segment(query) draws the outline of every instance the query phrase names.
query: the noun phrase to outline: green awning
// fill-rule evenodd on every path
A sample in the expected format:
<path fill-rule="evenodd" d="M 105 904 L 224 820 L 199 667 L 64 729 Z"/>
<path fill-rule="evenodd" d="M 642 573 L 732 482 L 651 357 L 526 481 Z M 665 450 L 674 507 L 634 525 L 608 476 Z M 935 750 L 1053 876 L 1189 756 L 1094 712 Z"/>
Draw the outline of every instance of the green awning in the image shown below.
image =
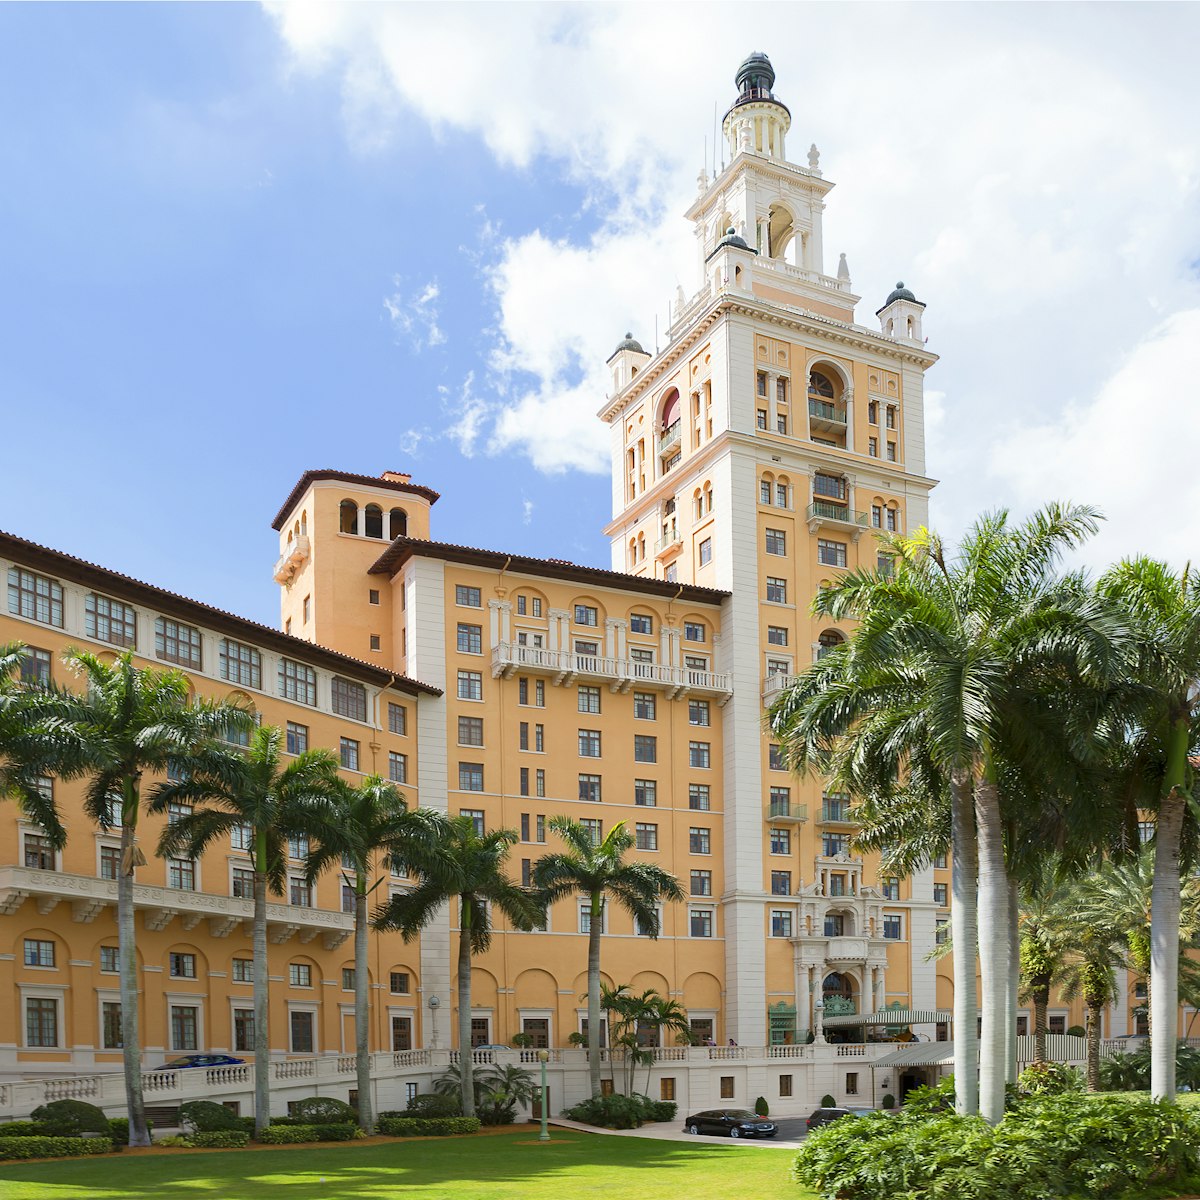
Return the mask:
<path fill-rule="evenodd" d="M 917 1024 L 930 1024 L 947 1023 L 952 1021 L 952 1013 L 934 1010 L 912 1010 L 887 1009 L 867 1014 L 829 1016 L 823 1022 L 824 1028 L 845 1028 L 869 1026 L 873 1027 L 890 1026 L 902 1027 Z"/>

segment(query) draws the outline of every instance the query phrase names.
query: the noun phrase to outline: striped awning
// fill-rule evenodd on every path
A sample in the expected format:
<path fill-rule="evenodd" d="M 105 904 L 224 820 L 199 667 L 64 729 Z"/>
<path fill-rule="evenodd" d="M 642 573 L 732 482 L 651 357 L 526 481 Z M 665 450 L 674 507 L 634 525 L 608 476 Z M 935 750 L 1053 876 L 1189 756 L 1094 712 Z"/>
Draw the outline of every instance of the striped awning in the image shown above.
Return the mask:
<path fill-rule="evenodd" d="M 883 1056 L 870 1064 L 871 1068 L 900 1068 L 912 1066 L 944 1066 L 953 1064 L 953 1042 L 919 1042 L 912 1043 Z"/>
<path fill-rule="evenodd" d="M 938 1065 L 953 1065 L 954 1043 L 948 1042 L 920 1042 L 907 1045 L 881 1057 L 870 1064 L 873 1068 Z M 1086 1061 L 1087 1042 L 1085 1038 L 1071 1035 L 1046 1035 L 1047 1061 L 1082 1064 Z M 1017 1059 L 1019 1064 L 1026 1064 L 1035 1060 L 1035 1038 L 1031 1035 L 1017 1037 Z M 1110 1053 L 1108 1048 L 1102 1046 L 1102 1055 Z"/>
<path fill-rule="evenodd" d="M 952 1013 L 943 1011 L 929 1010 L 882 1010 L 871 1014 L 851 1014 L 826 1017 L 823 1022 L 824 1028 L 843 1028 L 869 1026 L 873 1027 L 888 1026 L 902 1027 L 917 1024 L 930 1024 L 947 1023 L 952 1020 Z"/>

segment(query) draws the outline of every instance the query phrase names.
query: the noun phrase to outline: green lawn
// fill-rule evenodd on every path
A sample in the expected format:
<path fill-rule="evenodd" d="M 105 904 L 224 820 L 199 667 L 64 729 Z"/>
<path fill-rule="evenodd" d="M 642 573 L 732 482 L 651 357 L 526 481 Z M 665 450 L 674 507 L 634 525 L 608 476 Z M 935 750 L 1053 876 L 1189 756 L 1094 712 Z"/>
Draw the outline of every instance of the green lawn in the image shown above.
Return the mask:
<path fill-rule="evenodd" d="M 746 1200 L 814 1200 L 812 1193 L 800 1190 L 788 1177 L 793 1155 L 789 1150 L 557 1132 L 549 1145 L 537 1144 L 537 1127 L 528 1126 L 493 1135 L 364 1145 L 301 1146 L 230 1152 L 181 1151 L 177 1154 L 130 1155 L 29 1164 L 0 1162 L 0 1200 L 262 1200 L 266 1195 L 292 1200 L 574 1200 L 593 1196 L 605 1200 Z"/>

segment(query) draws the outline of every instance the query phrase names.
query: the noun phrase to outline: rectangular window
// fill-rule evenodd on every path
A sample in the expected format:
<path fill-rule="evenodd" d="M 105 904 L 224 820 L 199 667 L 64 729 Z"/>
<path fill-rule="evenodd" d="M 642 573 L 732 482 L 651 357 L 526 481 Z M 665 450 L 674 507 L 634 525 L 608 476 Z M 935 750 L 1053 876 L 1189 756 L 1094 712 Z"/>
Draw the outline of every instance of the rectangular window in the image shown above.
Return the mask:
<path fill-rule="evenodd" d="M 357 740 L 343 737 L 340 740 L 340 760 L 342 768 L 355 771 L 359 770 L 359 753 L 360 745 Z"/>
<path fill-rule="evenodd" d="M 294 876 L 289 879 L 289 905 L 308 908 L 312 906 L 312 896 L 311 887 L 302 877 Z"/>
<path fill-rule="evenodd" d="M 289 721 L 286 726 L 286 752 L 291 755 L 299 755 L 308 751 L 308 726 Z"/>
<path fill-rule="evenodd" d="M 122 855 L 120 848 L 115 846 L 104 846 L 100 847 L 99 863 L 100 879 L 115 880 L 119 878 Z"/>
<path fill-rule="evenodd" d="M 935 883 L 933 886 L 933 903 L 943 906 L 947 905 L 948 899 L 948 891 L 946 883 Z"/>
<path fill-rule="evenodd" d="M 232 978 L 234 982 L 252 983 L 254 978 L 254 963 L 252 959 L 236 958 L 232 960 Z"/>
<path fill-rule="evenodd" d="M 587 626 L 597 626 L 598 622 L 598 611 L 595 607 L 579 604 L 574 605 L 574 620 L 576 624 Z"/>
<path fill-rule="evenodd" d="M 700 784 L 689 784 L 689 808 L 698 811 L 710 811 L 710 785 Z"/>
<path fill-rule="evenodd" d="M 902 939 L 902 917 L 898 914 L 884 914 L 882 921 L 882 935 L 885 939 L 898 940 Z"/>
<path fill-rule="evenodd" d="M 900 897 L 900 881 L 898 877 L 889 876 L 882 879 L 882 892 L 884 900 L 899 901 Z"/>
<path fill-rule="evenodd" d="M 713 934 L 713 910 L 706 908 L 701 909 L 691 909 L 689 916 L 689 928 L 690 936 L 694 938 L 711 938 Z M 722 1090 L 724 1095 L 724 1088 L 722 1084 Z"/>
<path fill-rule="evenodd" d="M 867 407 L 868 415 L 868 422 L 871 424 L 878 424 L 878 402 L 874 400 L 870 400 Z"/>
<path fill-rule="evenodd" d="M 177 1051 L 194 1051 L 198 1049 L 198 1008 L 193 1006 L 173 1006 L 171 1008 L 171 1049 Z"/>
<path fill-rule="evenodd" d="M 709 564 L 712 559 L 712 538 L 705 538 L 699 543 L 698 550 L 698 560 L 701 567 Z"/>
<path fill-rule="evenodd" d="M 689 700 L 688 707 L 688 717 L 690 725 L 699 726 L 710 726 L 710 702 L 703 700 Z"/>
<path fill-rule="evenodd" d="M 458 741 L 459 745 L 484 746 L 483 728 L 483 719 L 478 717 L 458 716 Z"/>
<path fill-rule="evenodd" d="M 656 720 L 656 697 L 654 693 L 640 692 L 634 692 L 634 715 L 636 719 L 647 720 Z"/>
<path fill-rule="evenodd" d="M 935 943 L 942 946 L 946 943 L 949 930 L 949 919 L 938 917 L 935 923 Z"/>
<path fill-rule="evenodd" d="M 239 824 L 232 827 L 231 832 L 231 848 L 235 850 L 250 850 L 253 846 L 253 834 L 252 827 L 247 824 Z"/>
<path fill-rule="evenodd" d="M 765 480 L 760 481 L 760 503 L 766 505 L 772 505 L 772 486 L 769 481 Z"/>
<path fill-rule="evenodd" d="M 771 871 L 770 888 L 772 895 L 791 895 L 791 871 Z"/>
<path fill-rule="evenodd" d="M 790 938 L 793 934 L 793 915 L 791 911 L 785 910 L 771 910 L 771 936 L 778 938 Z"/>
<path fill-rule="evenodd" d="M 781 1074 L 778 1078 L 778 1092 L 781 1099 L 793 1096 L 793 1076 Z"/>
<path fill-rule="evenodd" d="M 769 554 L 780 556 L 786 556 L 786 534 L 784 530 L 768 529 L 765 532 L 765 551 Z"/>
<path fill-rule="evenodd" d="M 312 1054 L 315 1046 L 314 1031 L 314 1014 L 309 1011 L 291 1011 L 289 1020 L 290 1030 L 291 1052 L 298 1054 Z"/>
<path fill-rule="evenodd" d="M 43 835 L 28 833 L 24 835 L 24 847 L 23 860 L 25 868 L 40 870 L 54 870 L 56 865 L 56 855 L 51 841 Z"/>
<path fill-rule="evenodd" d="M 279 694 L 283 698 L 315 708 L 317 702 L 316 689 L 316 671 L 309 666 L 287 658 L 281 658 L 279 665 L 278 676 Z"/>
<path fill-rule="evenodd" d="M 710 829 L 706 827 L 690 827 L 689 832 L 689 851 L 694 854 L 709 854 L 711 849 Z"/>
<path fill-rule="evenodd" d="M 578 755 L 586 757 L 601 757 L 601 731 L 581 729 L 578 732 Z"/>
<path fill-rule="evenodd" d="M 872 505 L 870 510 L 872 527 L 877 528 L 882 527 L 882 506 L 878 505 Z"/>
<path fill-rule="evenodd" d="M 776 505 L 781 508 L 789 508 L 788 485 L 784 483 L 778 483 L 776 486 Z"/>
<path fill-rule="evenodd" d="M 766 397 L 768 389 L 768 379 L 766 373 L 762 372 L 756 372 L 756 395 Z"/>
<path fill-rule="evenodd" d="M 41 998 L 26 998 L 26 1044 L 31 1047 L 58 1047 L 58 1005 L 56 1000 Z"/>
<path fill-rule="evenodd" d="M 456 604 L 460 606 L 478 608 L 482 607 L 481 600 L 481 589 L 477 587 L 458 584 L 455 588 Z"/>
<path fill-rule="evenodd" d="M 168 886 L 175 889 L 193 891 L 195 890 L 195 875 L 196 865 L 194 860 L 170 858 L 168 862 Z"/>
<path fill-rule="evenodd" d="M 545 830 L 546 832 L 545 816 L 542 814 L 537 814 L 535 822 L 535 839 L 537 843 L 545 843 L 546 839 Z"/>
<path fill-rule="evenodd" d="M 378 606 L 380 603 L 380 592 L 376 589 L 368 589 L 368 600 L 370 605 Z"/>
<path fill-rule="evenodd" d="M 347 991 L 353 991 L 355 987 L 355 972 L 354 968 L 342 968 L 342 990 Z"/>
<path fill-rule="evenodd" d="M 634 796 L 636 805 L 652 807 L 656 805 L 656 780 L 634 779 Z"/>
<path fill-rule="evenodd" d="M 290 860 L 303 861 L 307 859 L 309 854 L 309 838 L 305 835 L 290 835 L 288 839 L 288 853 Z"/>
<path fill-rule="evenodd" d="M 388 706 L 388 728 L 390 733 L 401 736 L 407 736 L 407 707 L 389 701 Z"/>
<path fill-rule="evenodd" d="M 896 410 L 895 406 L 888 405 L 886 409 L 886 428 L 895 430 L 897 426 L 896 419 Z"/>
<path fill-rule="evenodd" d="M 89 637 L 125 648 L 133 648 L 136 643 L 136 614 L 133 607 L 124 603 L 96 593 L 88 593 L 85 602 L 85 633 Z"/>
<path fill-rule="evenodd" d="M 769 791 L 769 815 L 774 816 L 790 816 L 790 787 L 780 786 L 772 786 Z"/>
<path fill-rule="evenodd" d="M 121 1016 L 121 1006 L 119 1002 L 106 1001 L 101 1003 L 102 1048 L 108 1050 L 123 1048 L 123 1040 Z"/>
<path fill-rule="evenodd" d="M 201 635 L 199 629 L 164 617 L 158 617 L 155 623 L 155 638 L 156 654 L 159 659 L 200 671 L 202 665 L 201 650 Z"/>
<path fill-rule="evenodd" d="M 20 679 L 23 684 L 44 686 L 51 682 L 52 655 L 49 651 L 32 647 L 26 647 L 22 654 L 20 662 Z"/>
<path fill-rule="evenodd" d="M 712 875 L 710 870 L 694 869 L 689 872 L 689 891 L 692 896 L 712 896 Z"/>
<path fill-rule="evenodd" d="M 779 771 L 787 770 L 784 760 L 781 746 L 777 744 L 769 744 L 768 749 L 768 765 L 770 770 Z"/>
<path fill-rule="evenodd" d="M 711 743 L 692 740 L 689 744 L 689 767 L 705 770 L 711 766 Z"/>
<path fill-rule="evenodd" d="M 657 762 L 657 737 L 650 735 L 634 735 L 634 758 L 635 762 L 652 763 Z"/>
<path fill-rule="evenodd" d="M 636 823 L 635 828 L 636 847 L 641 850 L 654 851 L 658 850 L 658 824 L 644 823 Z"/>
<path fill-rule="evenodd" d="M 357 682 L 334 676 L 331 681 L 331 699 L 333 711 L 338 715 L 362 722 L 367 720 L 367 698 L 365 686 Z"/>
<path fill-rule="evenodd" d="M 634 613 L 630 615 L 629 622 L 629 629 L 631 633 L 649 635 L 653 633 L 653 619 L 651 615 Z"/>
<path fill-rule="evenodd" d="M 600 802 L 601 796 L 601 776 L 594 774 L 578 774 L 578 797 L 580 801 L 589 802 Z"/>
<path fill-rule="evenodd" d="M 482 700 L 482 672 L 459 670 L 457 674 L 457 695 L 459 699 L 477 701 Z"/>
<path fill-rule="evenodd" d="M 846 1077 L 845 1091 L 848 1096 L 853 1096 L 858 1094 L 858 1082 L 859 1072 L 847 1072 Z"/>
<path fill-rule="evenodd" d="M 777 432 L 782 435 L 787 435 L 788 421 L 787 414 L 783 412 L 777 412 L 776 420 Z"/>
<path fill-rule="evenodd" d="M 519 770 L 519 794 L 522 796 L 530 796 L 529 788 L 530 782 L 529 768 L 522 766 Z"/>
<path fill-rule="evenodd" d="M 233 1010 L 234 1044 L 234 1050 L 241 1052 L 252 1052 L 254 1048 L 254 1009 L 239 1008 Z"/>
<path fill-rule="evenodd" d="M 169 956 L 169 964 L 170 976 L 174 978 L 196 978 L 195 955 L 191 953 L 173 952 Z"/>
<path fill-rule="evenodd" d="M 885 528 L 892 533 L 898 531 L 898 510 L 890 507 L 885 510 Z"/>
<path fill-rule="evenodd" d="M 119 973 L 119 948 L 115 946 L 100 946 L 100 972 L 105 973 Z"/>
<path fill-rule="evenodd" d="M 248 645 L 229 639 L 222 639 L 220 643 L 219 658 L 219 670 L 222 678 L 237 685 L 261 690 L 262 686 L 261 656 L 258 650 Z"/>
<path fill-rule="evenodd" d="M 531 841 L 530 834 L 530 830 L 531 826 L 529 813 L 522 813 L 520 816 L 520 839 L 523 843 Z"/>
<path fill-rule="evenodd" d="M 847 544 L 826 539 L 818 539 L 818 560 L 820 564 L 844 568 L 847 564 Z"/>
<path fill-rule="evenodd" d="M 311 965 L 303 963 L 290 963 L 289 968 L 289 985 L 293 987 L 302 987 L 307 988 L 312 986 L 311 979 Z"/>
<path fill-rule="evenodd" d="M 582 818 L 579 823 L 589 832 L 594 845 L 599 845 L 603 839 L 602 824 L 602 820 L 597 818 Z"/>
<path fill-rule="evenodd" d="M 772 828 L 770 832 L 770 853 L 774 855 L 789 855 L 791 851 L 790 836 L 790 830 L 786 829 Z"/>
<path fill-rule="evenodd" d="M 787 603 L 787 580 L 777 577 L 767 577 L 766 584 L 766 601 L 772 603 Z"/>
<path fill-rule="evenodd" d="M 11 567 L 8 574 L 9 602 L 9 613 L 45 624 L 63 628 L 63 590 L 61 584 L 52 579 L 18 567 Z"/>
<path fill-rule="evenodd" d="M 460 809 L 459 816 L 470 819 L 473 825 L 476 835 L 482 837 L 485 833 L 485 814 L 483 810 L 467 809 Z"/>
<path fill-rule="evenodd" d="M 779 646 L 788 646 L 788 631 L 785 627 L 773 626 L 768 626 L 767 633 L 767 638 L 768 644 Z"/>
<path fill-rule="evenodd" d="M 702 623 L 685 621 L 683 627 L 683 640 L 702 643 L 706 642 L 706 626 Z"/>
<path fill-rule="evenodd" d="M 873 436 L 868 438 L 868 454 L 872 457 L 878 457 L 878 438 Z"/>
<path fill-rule="evenodd" d="M 459 789 L 466 791 L 482 792 L 484 788 L 484 771 L 483 764 L 477 763 L 459 762 Z"/>
<path fill-rule="evenodd" d="M 536 769 L 535 774 L 535 795 L 540 798 L 544 798 L 546 794 L 545 789 L 545 771 L 542 769 Z M 544 838 L 539 838 L 539 840 L 544 840 Z M 539 817 L 539 821 L 543 818 Z"/>
<path fill-rule="evenodd" d="M 827 857 L 837 857 L 848 854 L 849 848 L 849 836 L 843 833 L 833 833 L 825 832 L 822 836 L 822 854 Z"/>
<path fill-rule="evenodd" d="M 579 910 L 579 932 L 583 934 L 590 933 L 592 925 L 592 915 L 590 903 L 581 903 Z M 600 919 L 600 929 L 602 933 L 607 932 L 606 927 L 607 910 L 606 905 L 601 908 Z"/>
<path fill-rule="evenodd" d="M 760 408 L 756 410 L 756 429 L 765 431 L 767 428 L 767 411 Z"/>
<path fill-rule="evenodd" d="M 392 994 L 396 994 L 405 995 L 410 993 L 410 980 L 408 972 L 393 971 L 389 973 L 389 989 Z"/>
<path fill-rule="evenodd" d="M 463 623 L 457 623 L 457 638 L 456 643 L 458 652 L 472 654 L 482 654 L 482 629 L 479 625 Z"/>
<path fill-rule="evenodd" d="M 407 783 L 407 755 L 393 751 L 388 754 L 389 774 L 389 781 L 396 783 Z"/>
<path fill-rule="evenodd" d="M 354 888 L 348 884 L 344 883 L 341 886 L 341 912 L 348 914 L 353 914 L 356 910 L 356 904 L 357 896 Z"/>
<path fill-rule="evenodd" d="M 578 691 L 578 712 L 599 714 L 601 710 L 601 695 L 599 687 L 587 686 L 579 686 Z"/>
<path fill-rule="evenodd" d="M 53 968 L 55 964 L 55 948 L 54 941 L 30 938 L 25 938 L 24 943 L 24 965 L 28 967 L 40 967 Z"/>
<path fill-rule="evenodd" d="M 944 853 L 935 856 L 933 864 L 935 869 L 946 869 L 947 865 L 947 857 Z"/>
<path fill-rule="evenodd" d="M 889 439 L 886 444 L 886 460 L 888 461 L 895 462 L 897 457 L 896 442 Z"/>
<path fill-rule="evenodd" d="M 660 1100 L 667 1101 L 674 1101 L 676 1098 L 676 1081 L 674 1077 L 664 1077 L 660 1079 Z"/>

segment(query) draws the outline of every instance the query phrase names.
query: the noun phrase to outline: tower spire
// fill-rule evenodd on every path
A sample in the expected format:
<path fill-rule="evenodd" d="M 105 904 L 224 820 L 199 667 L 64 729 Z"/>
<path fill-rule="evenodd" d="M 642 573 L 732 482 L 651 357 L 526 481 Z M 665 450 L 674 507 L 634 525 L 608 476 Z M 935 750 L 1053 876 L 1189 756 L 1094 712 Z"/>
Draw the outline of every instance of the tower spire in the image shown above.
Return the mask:
<path fill-rule="evenodd" d="M 750 54 L 739 67 L 734 79 L 740 92 L 723 119 L 723 129 L 729 144 L 732 159 L 742 152 L 756 153 L 771 158 L 786 159 L 784 138 L 790 126 L 791 115 L 786 106 L 774 96 L 772 89 L 775 79 L 775 72 L 766 54 L 757 51 Z"/>

